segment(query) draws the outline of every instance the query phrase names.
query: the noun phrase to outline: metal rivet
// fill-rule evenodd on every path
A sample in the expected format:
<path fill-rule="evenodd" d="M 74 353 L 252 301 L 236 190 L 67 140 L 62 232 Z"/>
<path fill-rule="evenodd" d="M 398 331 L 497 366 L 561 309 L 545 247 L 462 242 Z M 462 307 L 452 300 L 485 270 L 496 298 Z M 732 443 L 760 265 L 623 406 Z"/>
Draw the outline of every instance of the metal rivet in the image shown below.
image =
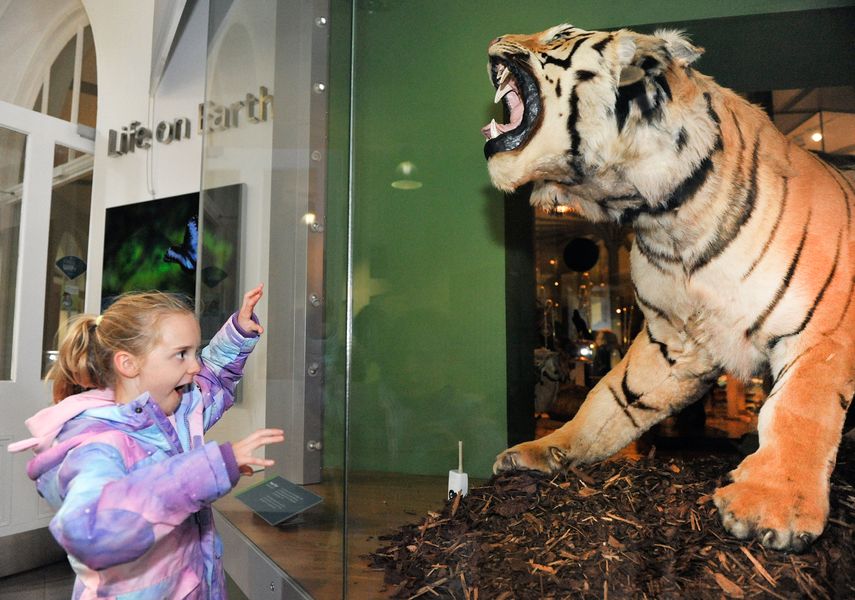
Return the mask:
<path fill-rule="evenodd" d="M 310 295 L 309 300 L 310 304 L 314 307 L 318 307 L 321 305 L 321 301 L 320 297 L 316 294 L 314 294 L 314 293 Z"/>
<path fill-rule="evenodd" d="M 323 232 L 324 229 L 322 224 L 316 223 L 311 223 L 310 228 L 312 232 L 318 233 Z"/>
<path fill-rule="evenodd" d="M 143 412 L 143 409 L 141 407 L 137 407 L 133 410 L 135 410 L 135 413 L 139 414 Z"/>
<path fill-rule="evenodd" d="M 312 363 L 308 366 L 307 371 L 307 373 L 311 376 L 316 376 L 321 366 L 317 363 Z"/>
<path fill-rule="evenodd" d="M 320 82 L 313 84 L 313 90 L 316 94 L 320 94 L 324 92 L 326 88 L 325 84 Z"/>
<path fill-rule="evenodd" d="M 322 450 L 323 446 L 321 441 L 311 440 L 307 442 L 307 449 L 313 451 L 318 451 Z"/>
<path fill-rule="evenodd" d="M 322 16 L 315 18 L 315 23 L 317 27 L 322 27 L 326 26 L 327 22 L 327 21 L 326 17 Z"/>

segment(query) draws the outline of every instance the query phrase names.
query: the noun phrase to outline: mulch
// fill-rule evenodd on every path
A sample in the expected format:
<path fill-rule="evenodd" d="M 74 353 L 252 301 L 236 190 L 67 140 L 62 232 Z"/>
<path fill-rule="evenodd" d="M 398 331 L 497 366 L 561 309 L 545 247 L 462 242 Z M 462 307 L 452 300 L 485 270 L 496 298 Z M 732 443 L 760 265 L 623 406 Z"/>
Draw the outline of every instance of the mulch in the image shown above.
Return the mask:
<path fill-rule="evenodd" d="M 766 550 L 759 543 L 735 540 L 722 527 L 710 495 L 739 460 L 738 456 L 668 459 L 652 455 L 637 461 L 622 458 L 551 476 L 530 472 L 502 473 L 421 519 L 379 539 L 385 544 L 367 558 L 371 566 L 385 571 L 385 594 L 394 598 L 452 598 L 470 600 L 574 598 L 855 598 L 855 444 L 845 444 L 840 450 L 832 482 L 830 521 L 823 535 L 802 555 Z"/>

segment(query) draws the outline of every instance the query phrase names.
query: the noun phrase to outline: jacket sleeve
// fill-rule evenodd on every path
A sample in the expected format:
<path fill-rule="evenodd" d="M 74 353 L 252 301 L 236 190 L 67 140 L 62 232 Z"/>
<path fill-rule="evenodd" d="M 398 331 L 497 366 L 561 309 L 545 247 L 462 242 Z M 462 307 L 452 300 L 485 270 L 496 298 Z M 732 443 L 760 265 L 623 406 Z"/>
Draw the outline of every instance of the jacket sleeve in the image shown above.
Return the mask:
<path fill-rule="evenodd" d="M 202 370 L 195 378 L 201 389 L 204 406 L 204 430 L 207 431 L 234 403 L 235 388 L 242 376 L 245 362 L 260 338 L 257 334 L 243 331 L 237 324 L 237 314 L 235 313 L 214 336 L 201 353 Z M 258 321 L 253 314 L 253 320 Z"/>
<path fill-rule="evenodd" d="M 116 440 L 106 435 L 69 452 L 56 475 L 63 502 L 49 526 L 54 537 L 67 552 L 89 567 L 97 570 L 132 561 L 143 555 L 158 540 L 186 520 L 189 516 L 227 493 L 233 486 L 221 448 L 216 442 L 210 442 L 189 452 L 176 455 L 129 472 L 119 448 L 126 442 L 123 435 L 115 433 Z"/>

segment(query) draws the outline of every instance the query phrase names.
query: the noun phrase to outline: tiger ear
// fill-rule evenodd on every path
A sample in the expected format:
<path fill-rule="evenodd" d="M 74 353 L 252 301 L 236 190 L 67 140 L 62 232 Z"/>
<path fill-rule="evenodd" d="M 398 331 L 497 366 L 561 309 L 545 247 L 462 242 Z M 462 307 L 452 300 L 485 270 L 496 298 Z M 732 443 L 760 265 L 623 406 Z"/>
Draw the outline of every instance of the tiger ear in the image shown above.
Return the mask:
<path fill-rule="evenodd" d="M 654 35 L 665 41 L 666 47 L 669 52 L 675 61 L 682 66 L 686 66 L 697 60 L 704 52 L 704 48 L 693 45 L 689 40 L 683 31 L 662 29 L 656 31 Z"/>
<path fill-rule="evenodd" d="M 618 87 L 628 86 L 638 82 L 648 75 L 658 75 L 666 68 L 667 63 L 675 63 L 681 66 L 689 65 L 702 55 L 704 49 L 692 45 L 681 31 L 673 30 L 658 30 L 654 36 L 643 35 L 627 30 L 621 30 L 617 35 L 617 46 L 618 60 L 622 67 L 619 80 Z"/>
<path fill-rule="evenodd" d="M 643 79 L 645 75 L 645 71 L 634 62 L 638 48 L 639 35 L 634 32 L 627 30 L 620 30 L 616 36 L 616 45 L 619 64 L 621 65 L 621 70 L 619 78 L 618 87 L 631 85 Z"/>

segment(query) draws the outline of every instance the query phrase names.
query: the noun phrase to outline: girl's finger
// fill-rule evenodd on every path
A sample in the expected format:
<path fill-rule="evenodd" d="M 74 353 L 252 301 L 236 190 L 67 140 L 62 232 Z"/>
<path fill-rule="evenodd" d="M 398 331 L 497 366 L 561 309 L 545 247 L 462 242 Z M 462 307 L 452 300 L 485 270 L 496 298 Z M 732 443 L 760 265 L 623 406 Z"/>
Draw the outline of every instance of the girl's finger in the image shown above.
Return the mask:
<path fill-rule="evenodd" d="M 251 437 L 274 436 L 284 436 L 284 430 L 276 428 L 269 428 L 265 429 L 258 429 L 249 436 Z"/>

